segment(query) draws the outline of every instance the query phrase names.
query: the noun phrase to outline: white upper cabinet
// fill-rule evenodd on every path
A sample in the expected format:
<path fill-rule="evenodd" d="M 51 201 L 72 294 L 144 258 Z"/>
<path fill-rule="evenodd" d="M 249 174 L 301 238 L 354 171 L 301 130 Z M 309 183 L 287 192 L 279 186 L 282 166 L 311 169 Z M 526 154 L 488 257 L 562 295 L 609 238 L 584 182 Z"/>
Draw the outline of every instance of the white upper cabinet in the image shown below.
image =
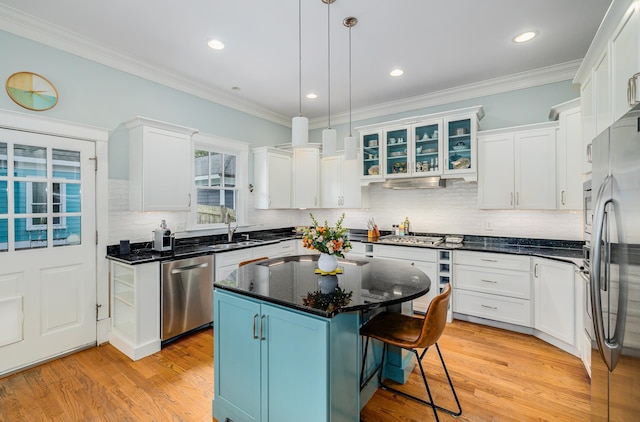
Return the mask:
<path fill-rule="evenodd" d="M 550 114 L 550 119 L 558 118 L 559 124 L 557 143 L 557 198 L 558 209 L 582 209 L 583 191 L 583 144 L 581 112 L 579 99 L 575 99 L 553 107 Z"/>
<path fill-rule="evenodd" d="M 479 137 L 478 194 L 478 207 L 482 209 L 556 209 L 556 125 L 546 123 L 541 125 L 532 125 L 516 128 L 504 129 L 482 132 Z"/>
<path fill-rule="evenodd" d="M 580 84 L 581 89 L 584 137 L 587 145 L 595 137 L 637 103 L 639 87 L 635 86 L 638 81 L 636 75 L 640 70 L 640 0 L 615 0 L 611 5 L 597 32 L 585 57 L 574 79 L 574 83 Z M 636 94 L 636 98 L 628 98 L 634 89 Z"/>
<path fill-rule="evenodd" d="M 359 167 L 357 160 L 346 160 L 343 155 L 337 156 L 322 157 L 321 162 L 321 178 L 320 207 L 325 208 L 361 208 L 362 203 L 361 196 L 361 187 L 358 175 Z"/>
<path fill-rule="evenodd" d="M 123 124 L 129 131 L 129 206 L 132 211 L 186 211 L 190 210 L 191 200 L 190 194 L 192 185 L 191 170 L 191 136 L 198 130 L 144 118 L 138 117 Z"/>
<path fill-rule="evenodd" d="M 316 208 L 320 206 L 319 189 L 320 157 L 318 148 L 295 148 L 293 154 L 293 179 L 292 206 L 295 208 Z"/>
<path fill-rule="evenodd" d="M 287 208 L 291 208 L 292 202 L 291 198 L 292 188 L 292 160 L 291 153 L 273 148 L 267 147 L 253 149 L 254 157 L 254 207 L 260 209 Z"/>
<path fill-rule="evenodd" d="M 361 138 L 360 179 L 365 183 L 381 181 L 385 179 L 439 176 L 446 178 L 463 178 L 468 181 L 477 181 L 476 139 L 478 122 L 484 115 L 482 105 L 463 109 L 412 117 L 356 128 L 360 133 Z"/>

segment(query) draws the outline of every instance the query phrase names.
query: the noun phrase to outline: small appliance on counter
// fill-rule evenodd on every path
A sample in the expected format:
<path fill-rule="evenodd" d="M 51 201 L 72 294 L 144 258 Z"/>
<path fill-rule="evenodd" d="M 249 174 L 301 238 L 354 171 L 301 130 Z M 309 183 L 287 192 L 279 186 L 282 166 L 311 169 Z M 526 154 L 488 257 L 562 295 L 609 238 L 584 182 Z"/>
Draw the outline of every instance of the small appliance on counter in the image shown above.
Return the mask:
<path fill-rule="evenodd" d="M 161 252 L 172 251 L 174 247 L 175 237 L 167 227 L 165 220 L 162 220 L 160 226 L 153 231 L 153 245 L 152 250 Z"/>

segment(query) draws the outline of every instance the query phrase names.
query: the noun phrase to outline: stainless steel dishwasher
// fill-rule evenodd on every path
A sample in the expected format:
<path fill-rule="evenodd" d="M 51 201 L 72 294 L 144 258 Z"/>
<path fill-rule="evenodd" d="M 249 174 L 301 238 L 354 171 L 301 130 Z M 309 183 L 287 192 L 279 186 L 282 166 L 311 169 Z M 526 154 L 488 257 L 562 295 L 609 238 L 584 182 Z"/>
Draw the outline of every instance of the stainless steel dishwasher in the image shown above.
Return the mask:
<path fill-rule="evenodd" d="M 196 328 L 213 323 L 213 287 L 214 255 L 208 255 L 192 258 L 169 261 L 162 264 L 161 287 L 161 340 L 165 342 Z"/>

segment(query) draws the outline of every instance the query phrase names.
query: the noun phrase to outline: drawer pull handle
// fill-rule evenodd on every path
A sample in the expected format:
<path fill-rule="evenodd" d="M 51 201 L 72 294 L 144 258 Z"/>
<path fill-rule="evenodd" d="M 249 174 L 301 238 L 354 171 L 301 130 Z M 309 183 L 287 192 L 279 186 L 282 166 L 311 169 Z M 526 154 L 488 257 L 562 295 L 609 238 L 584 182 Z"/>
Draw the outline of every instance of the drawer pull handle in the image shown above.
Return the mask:
<path fill-rule="evenodd" d="M 498 307 L 485 305 L 483 304 L 481 304 L 481 307 L 489 309 L 496 310 L 498 309 Z"/>
<path fill-rule="evenodd" d="M 482 261 L 489 262 L 498 262 L 498 260 L 496 259 L 491 259 L 481 258 Z"/>
<path fill-rule="evenodd" d="M 260 340 L 265 340 L 265 338 L 263 335 L 263 324 L 265 316 L 263 313 L 260 318 L 260 332 L 259 334 Z"/>
<path fill-rule="evenodd" d="M 492 283 L 496 284 L 494 283 L 497 283 L 497 281 L 485 279 L 481 279 L 482 282 Z"/>

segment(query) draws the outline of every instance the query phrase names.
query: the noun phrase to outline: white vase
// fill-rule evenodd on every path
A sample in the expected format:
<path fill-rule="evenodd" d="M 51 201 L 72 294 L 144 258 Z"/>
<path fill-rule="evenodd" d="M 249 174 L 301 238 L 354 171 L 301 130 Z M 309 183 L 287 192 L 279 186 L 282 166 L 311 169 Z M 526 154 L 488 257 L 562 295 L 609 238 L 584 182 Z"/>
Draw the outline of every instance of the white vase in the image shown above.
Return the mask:
<path fill-rule="evenodd" d="M 327 273 L 332 272 L 336 270 L 338 266 L 338 260 L 336 255 L 332 255 L 324 253 L 321 253 L 318 262 L 318 269 L 323 272 Z"/>

